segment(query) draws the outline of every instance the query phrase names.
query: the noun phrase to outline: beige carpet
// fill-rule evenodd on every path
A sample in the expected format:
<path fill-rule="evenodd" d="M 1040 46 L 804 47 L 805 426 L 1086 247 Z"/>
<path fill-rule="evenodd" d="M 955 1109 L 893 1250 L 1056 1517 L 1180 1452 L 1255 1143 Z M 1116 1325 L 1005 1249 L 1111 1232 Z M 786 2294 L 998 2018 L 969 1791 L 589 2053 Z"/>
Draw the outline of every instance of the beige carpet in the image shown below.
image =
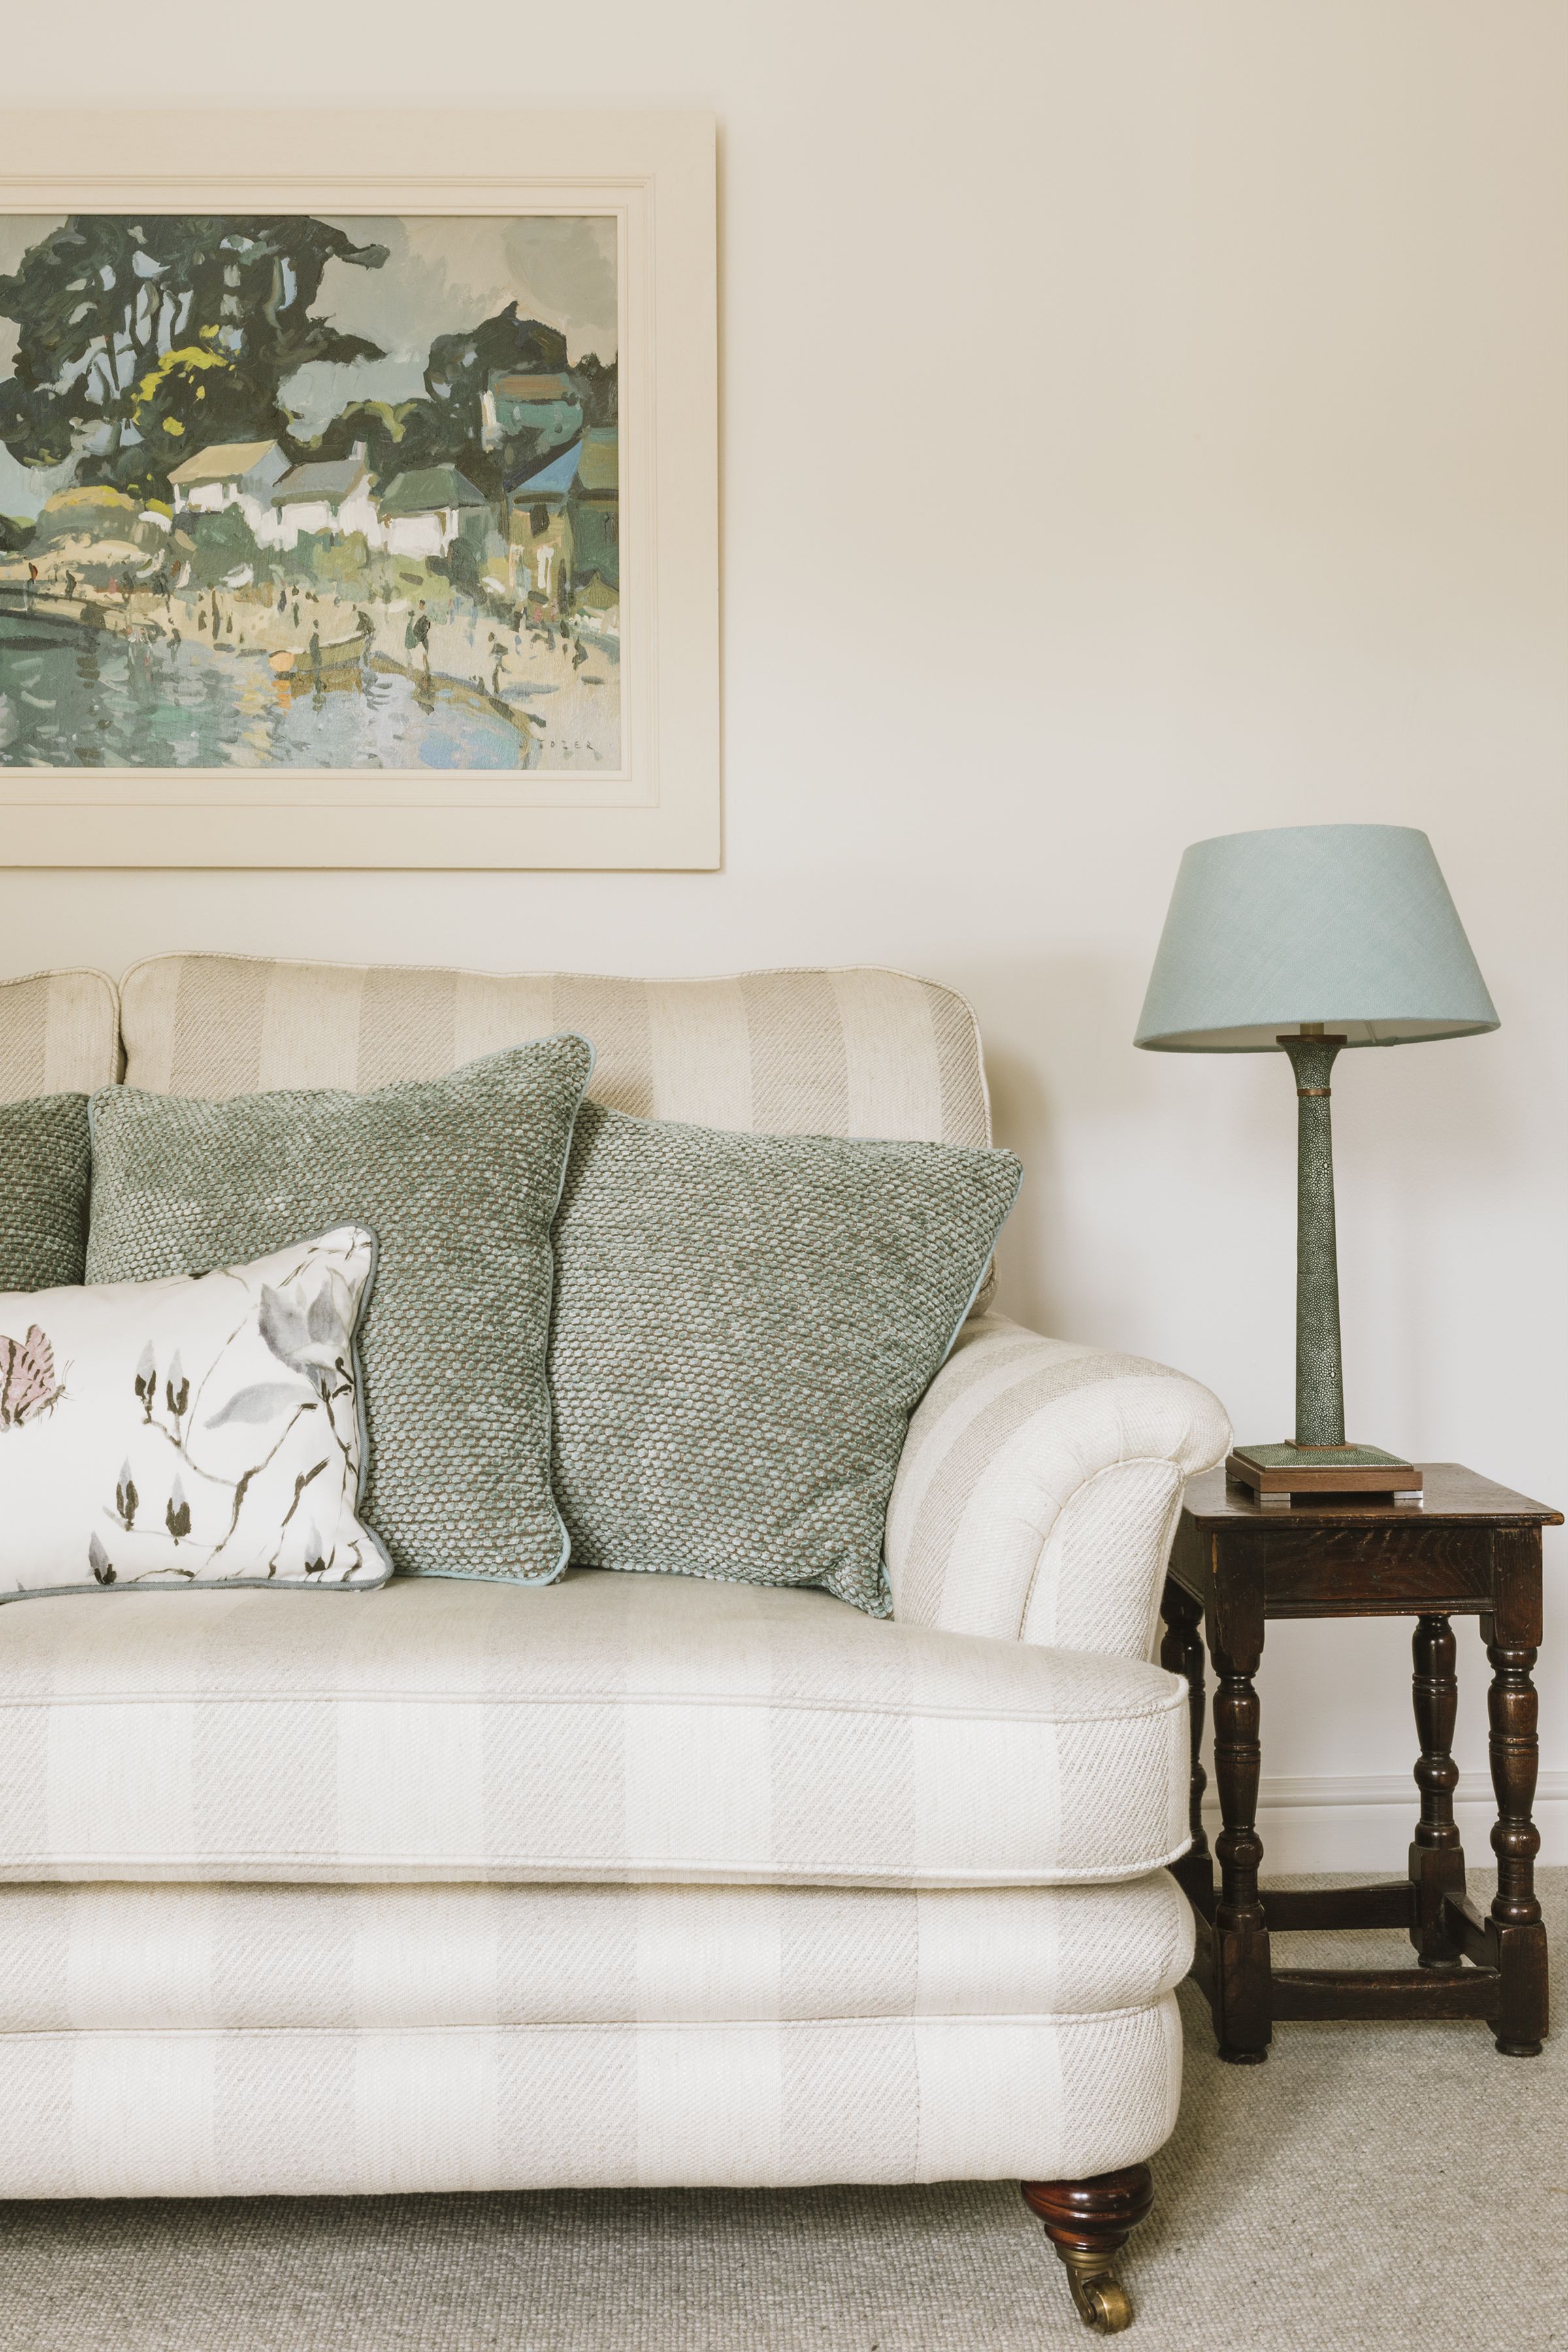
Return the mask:
<path fill-rule="evenodd" d="M 576 2194 L 349 2200 L 0 2206 L 0 2344 L 5 2352 L 1040 2352 L 1095 2341 L 1074 2317 L 1057 2261 L 1010 2186 L 955 2185 L 914 2189 Z M 1128 2352 L 1551 2352 L 1568 2346 L 1568 2019 L 1540 2061 L 1500 2059 L 1482 2025 L 1283 2026 L 1264 2068 L 1228 2070 L 1214 2060 L 1205 2011 L 1184 1988 L 1189 2063 L 1178 2135 L 1155 2161 L 1157 2203 L 1122 2269 L 1139 2312 Z M 1297 1964 L 1397 1964 L 1409 1951 L 1396 1937 L 1285 1938 Z M 1568 1953 L 1568 1870 L 1542 1874 L 1555 1953 Z"/>

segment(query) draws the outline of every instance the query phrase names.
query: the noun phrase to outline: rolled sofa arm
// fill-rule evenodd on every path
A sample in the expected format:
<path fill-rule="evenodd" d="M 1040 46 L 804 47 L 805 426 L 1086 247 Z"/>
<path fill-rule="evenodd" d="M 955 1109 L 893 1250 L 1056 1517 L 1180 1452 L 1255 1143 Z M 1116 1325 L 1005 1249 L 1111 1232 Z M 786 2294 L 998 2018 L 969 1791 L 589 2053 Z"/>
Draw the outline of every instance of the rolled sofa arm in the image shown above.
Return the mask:
<path fill-rule="evenodd" d="M 1230 1440 L 1229 1422 L 1216 1397 L 1195 1381 L 1148 1360 L 1041 1337 L 994 1313 L 971 1320 L 912 1417 L 889 1504 L 885 1552 L 897 1619 L 942 1629 L 1142 1658 L 1151 1654 L 1163 1581 L 1185 1478 L 1222 1459 Z"/>

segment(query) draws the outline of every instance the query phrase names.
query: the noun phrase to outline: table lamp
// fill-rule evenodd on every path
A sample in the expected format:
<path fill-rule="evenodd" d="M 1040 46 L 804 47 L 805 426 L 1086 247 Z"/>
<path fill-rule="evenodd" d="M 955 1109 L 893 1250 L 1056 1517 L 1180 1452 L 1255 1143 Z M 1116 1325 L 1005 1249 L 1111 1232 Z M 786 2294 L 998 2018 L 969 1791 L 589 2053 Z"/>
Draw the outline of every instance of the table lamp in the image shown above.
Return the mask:
<path fill-rule="evenodd" d="M 1496 1029 L 1500 1023 L 1429 842 L 1420 830 L 1388 825 L 1347 824 L 1257 830 L 1200 841 L 1184 853 L 1136 1034 L 1137 1046 L 1166 1052 L 1245 1053 L 1283 1049 L 1294 1069 L 1299 1110 L 1295 1437 L 1287 1443 L 1239 1445 L 1227 1459 L 1227 1474 L 1262 1499 L 1301 1494 L 1417 1495 L 1421 1474 L 1399 1456 L 1345 1439 L 1330 1108 L 1331 1065 L 1341 1049 L 1451 1038 Z"/>

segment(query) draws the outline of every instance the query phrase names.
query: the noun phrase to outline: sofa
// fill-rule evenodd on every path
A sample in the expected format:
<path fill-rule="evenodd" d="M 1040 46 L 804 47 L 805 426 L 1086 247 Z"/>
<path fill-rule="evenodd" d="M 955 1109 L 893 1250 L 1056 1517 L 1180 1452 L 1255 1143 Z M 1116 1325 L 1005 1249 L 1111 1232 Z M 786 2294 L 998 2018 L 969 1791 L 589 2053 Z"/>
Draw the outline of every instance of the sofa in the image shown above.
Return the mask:
<path fill-rule="evenodd" d="M 1130 2317 L 1112 2257 L 1151 2200 L 1148 2161 L 1174 2125 L 1182 2051 L 1174 1989 L 1191 1961 L 1191 1915 L 1167 1868 L 1189 1843 L 1190 1717 L 1185 1684 L 1151 1661 L 1158 1601 L 1184 1479 L 1223 1456 L 1230 1432 L 1217 1400 L 1194 1381 L 1140 1359 L 1034 1335 L 992 1309 L 984 1294 L 910 1423 L 886 1526 L 893 1618 L 879 1622 L 819 1591 L 577 1570 L 540 1589 L 414 1577 L 323 1610 L 272 1591 L 195 1591 L 162 1603 L 91 1593 L 0 1612 L 0 2197 L 51 2200 L 1016 2179 L 1061 2255 L 1081 2315 L 1104 2330 Z M 988 1142 L 990 1110 L 972 1013 L 946 988 L 884 970 L 793 971 L 680 982 L 335 966 L 194 954 L 154 957 L 122 979 L 67 971 L 0 984 L 0 1100 L 116 1083 L 198 1096 L 429 1076 L 550 1029 L 580 1029 L 598 1049 L 591 1094 L 619 1110 L 732 1129 Z"/>

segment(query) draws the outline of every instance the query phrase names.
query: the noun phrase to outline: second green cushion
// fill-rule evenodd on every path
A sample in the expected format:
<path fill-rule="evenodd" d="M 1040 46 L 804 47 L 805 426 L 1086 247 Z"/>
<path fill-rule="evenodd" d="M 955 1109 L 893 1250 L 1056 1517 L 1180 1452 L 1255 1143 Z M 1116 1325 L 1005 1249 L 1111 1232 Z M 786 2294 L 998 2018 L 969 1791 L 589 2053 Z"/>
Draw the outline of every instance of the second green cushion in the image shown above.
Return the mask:
<path fill-rule="evenodd" d="M 973 1297 L 1020 1181 L 1020 1163 L 1007 1152 L 912 1142 L 727 1132 L 627 1117 L 590 1102 L 578 1118 L 556 1231 L 557 1299 L 550 1360 L 556 1492 L 578 1565 L 694 1574 L 771 1585 L 818 1585 L 874 1615 L 889 1609 L 882 1557 L 885 1512 L 910 1413 L 942 1361 Z"/>
<path fill-rule="evenodd" d="M 563 1034 L 494 1055 L 437 1080 L 393 1084 L 366 1093 L 292 1090 L 215 1102 L 111 1087 L 93 1097 L 93 1195 L 87 1271 L 89 1283 L 147 1279 L 249 1260 L 346 1219 L 372 1227 L 380 1241 L 376 1285 L 361 1332 L 370 1458 L 362 1507 L 401 1572 L 535 1581 L 558 1574 L 567 1552 L 549 1480 L 550 1414 L 543 1371 L 553 1282 L 550 1234 L 574 1122 L 594 1057 L 584 1039 Z"/>

